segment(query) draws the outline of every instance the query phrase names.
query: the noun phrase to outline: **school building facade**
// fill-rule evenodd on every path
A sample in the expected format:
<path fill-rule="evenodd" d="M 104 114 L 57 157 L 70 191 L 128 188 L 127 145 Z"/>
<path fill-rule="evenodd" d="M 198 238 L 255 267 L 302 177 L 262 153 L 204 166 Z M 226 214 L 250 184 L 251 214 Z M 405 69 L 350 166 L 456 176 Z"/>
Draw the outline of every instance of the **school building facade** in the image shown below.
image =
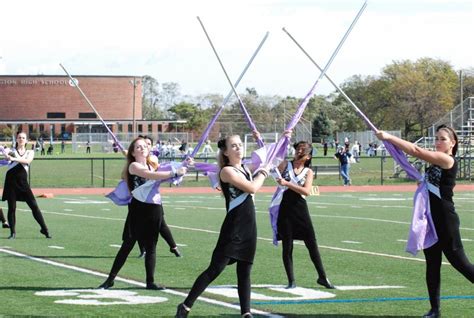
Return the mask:
<path fill-rule="evenodd" d="M 18 131 L 27 132 L 33 140 L 39 137 L 61 139 L 69 139 L 73 133 L 102 133 L 106 131 L 96 114 L 72 82 L 67 76 L 43 75 L 26 75 L 22 76 L 12 75 L 0 75 L 0 136 L 4 138 L 5 132 L 9 130 L 14 133 Z M 147 121 L 142 119 L 142 81 L 140 76 L 125 76 L 71 75 L 111 130 L 115 133 L 142 133 L 147 134 L 167 132 L 174 121 Z"/>

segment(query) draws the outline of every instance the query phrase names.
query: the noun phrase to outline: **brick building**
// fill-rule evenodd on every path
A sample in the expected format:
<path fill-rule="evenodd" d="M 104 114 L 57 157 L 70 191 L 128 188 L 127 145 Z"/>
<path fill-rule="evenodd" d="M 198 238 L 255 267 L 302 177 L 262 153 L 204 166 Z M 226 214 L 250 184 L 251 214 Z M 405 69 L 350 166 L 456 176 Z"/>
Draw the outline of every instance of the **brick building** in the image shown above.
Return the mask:
<path fill-rule="evenodd" d="M 94 112 L 72 83 L 67 76 L 47 76 L 43 75 L 31 76 L 16 76 L 2 75 L 0 79 L 0 136 L 7 126 L 15 132 L 20 130 L 26 132 L 34 138 L 40 135 L 47 137 L 51 135 L 55 138 L 69 138 L 71 134 L 85 132 L 100 133 L 106 131 Z M 170 121 L 142 121 L 142 86 L 141 77 L 131 76 L 71 76 L 78 81 L 79 86 L 114 133 L 132 133 L 134 124 L 136 133 L 157 133 L 169 130 Z"/>

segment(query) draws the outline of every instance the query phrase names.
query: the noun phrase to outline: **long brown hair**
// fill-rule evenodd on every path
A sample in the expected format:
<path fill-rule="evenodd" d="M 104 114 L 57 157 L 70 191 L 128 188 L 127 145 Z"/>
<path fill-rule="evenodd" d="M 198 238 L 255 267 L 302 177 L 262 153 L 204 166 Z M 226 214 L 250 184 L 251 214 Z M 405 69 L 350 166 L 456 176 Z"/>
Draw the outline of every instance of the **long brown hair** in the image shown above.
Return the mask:
<path fill-rule="evenodd" d="M 227 136 L 218 140 L 217 146 L 219 150 L 217 156 L 217 160 L 220 171 L 221 169 L 229 164 L 229 159 L 224 153 L 227 149 L 227 142 L 230 137 L 233 137 L 231 136 Z"/>
<path fill-rule="evenodd" d="M 458 137 L 456 133 L 453 128 L 450 127 L 445 125 L 441 125 L 437 127 L 436 132 L 443 131 L 444 131 L 449 134 L 450 139 L 455 141 L 455 145 L 453 147 L 452 151 L 452 155 L 455 156 L 457 152 L 458 148 Z"/>
<path fill-rule="evenodd" d="M 128 150 L 126 158 L 126 163 L 122 172 L 122 179 L 126 181 L 128 186 L 129 190 L 132 190 L 131 177 L 130 178 L 129 168 L 130 164 L 136 161 L 135 157 L 133 155 L 134 148 L 137 141 L 140 140 L 144 140 L 144 138 L 142 137 L 136 137 L 130 144 L 128 148 Z M 147 156 L 146 161 L 147 165 L 152 167 L 154 171 L 155 170 L 159 167 L 158 166 L 155 162 L 151 161 L 150 156 Z"/>

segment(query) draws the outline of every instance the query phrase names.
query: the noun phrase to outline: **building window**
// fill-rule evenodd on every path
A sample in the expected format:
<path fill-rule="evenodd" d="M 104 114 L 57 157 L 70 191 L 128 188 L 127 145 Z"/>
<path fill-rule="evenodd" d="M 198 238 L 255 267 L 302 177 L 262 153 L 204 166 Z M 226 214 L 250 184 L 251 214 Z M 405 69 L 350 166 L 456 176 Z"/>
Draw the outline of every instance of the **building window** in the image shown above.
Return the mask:
<path fill-rule="evenodd" d="M 61 134 L 65 133 L 66 131 L 66 125 L 65 124 L 61 124 Z"/>
<path fill-rule="evenodd" d="M 63 112 L 47 112 L 47 118 L 65 118 L 65 113 Z"/>
<path fill-rule="evenodd" d="M 40 124 L 39 127 L 39 129 L 40 133 L 45 131 L 44 124 Z"/>
<path fill-rule="evenodd" d="M 79 118 L 97 118 L 97 117 L 96 113 L 92 112 L 82 113 L 80 111 L 79 116 Z"/>
<path fill-rule="evenodd" d="M 132 124 L 128 124 L 128 132 L 133 132 L 133 125 Z"/>
<path fill-rule="evenodd" d="M 139 133 L 143 132 L 143 126 L 144 125 L 140 124 L 138 126 L 138 132 L 141 132 Z"/>
<path fill-rule="evenodd" d="M 158 132 L 162 132 L 163 131 L 162 124 L 158 124 L 157 126 L 157 130 Z"/>
<path fill-rule="evenodd" d="M 148 124 L 148 132 L 151 133 L 152 131 L 152 124 Z"/>
<path fill-rule="evenodd" d="M 34 130 L 34 126 L 31 124 L 29 124 L 28 127 L 28 134 L 31 135 L 32 134 Z"/>
<path fill-rule="evenodd" d="M 123 125 L 122 124 L 118 124 L 118 131 L 119 133 L 123 132 Z"/>

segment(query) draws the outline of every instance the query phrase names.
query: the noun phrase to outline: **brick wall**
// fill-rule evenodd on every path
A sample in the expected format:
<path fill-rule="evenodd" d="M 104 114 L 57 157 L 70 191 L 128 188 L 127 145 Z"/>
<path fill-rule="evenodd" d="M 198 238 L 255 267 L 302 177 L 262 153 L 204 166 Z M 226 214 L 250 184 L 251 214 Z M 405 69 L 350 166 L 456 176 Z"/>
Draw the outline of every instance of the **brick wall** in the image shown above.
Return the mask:
<path fill-rule="evenodd" d="M 47 112 L 56 113 L 65 113 L 65 119 L 79 119 L 79 113 L 89 113 L 93 112 L 76 88 L 69 85 L 69 79 L 65 76 L 0 76 L 0 120 L 47 120 Z M 132 111 L 134 91 L 133 77 L 129 76 L 72 76 L 78 80 L 81 88 L 100 114 L 105 120 L 124 119 L 133 119 Z M 135 92 L 135 116 L 137 120 L 142 118 L 142 88 L 141 81 L 137 76 Z"/>

